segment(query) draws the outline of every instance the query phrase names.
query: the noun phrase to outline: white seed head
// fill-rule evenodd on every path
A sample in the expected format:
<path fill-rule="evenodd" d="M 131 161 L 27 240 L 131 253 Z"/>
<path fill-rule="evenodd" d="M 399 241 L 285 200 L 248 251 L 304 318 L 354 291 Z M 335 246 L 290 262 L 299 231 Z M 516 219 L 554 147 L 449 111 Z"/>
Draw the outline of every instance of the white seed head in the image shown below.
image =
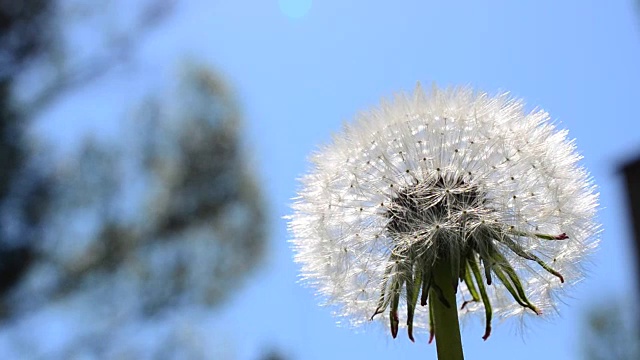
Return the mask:
<path fill-rule="evenodd" d="M 446 255 L 459 270 L 458 304 L 473 299 L 471 286 L 484 291 L 496 316 L 508 317 L 526 312 L 543 313 L 553 307 L 568 286 L 583 279 L 583 260 L 598 244 L 599 225 L 594 220 L 598 203 L 598 195 L 587 171 L 578 164 L 581 157 L 566 132 L 556 130 L 545 111 L 524 112 L 523 103 L 504 94 L 494 97 L 465 88 L 443 90 L 433 89 L 428 95 L 418 86 L 413 95 L 401 95 L 358 117 L 311 157 L 312 169 L 301 180 L 302 186 L 295 200 L 289 222 L 296 262 L 301 264 L 302 279 L 316 288 L 322 298 L 353 325 L 358 326 L 373 318 L 388 324 L 390 315 L 385 311 L 394 281 L 400 281 L 401 299 L 399 309 L 402 314 L 416 302 L 415 295 L 407 295 L 406 280 L 422 281 L 417 269 L 428 271 L 438 258 Z M 428 306 L 416 306 L 413 327 L 418 330 L 429 329 Z M 477 313 L 485 316 L 486 303 L 476 299 L 458 312 L 460 316 Z M 464 281 L 465 274 L 483 264 L 482 285 L 473 280 Z M 526 296 L 518 295 L 518 290 L 523 290 Z"/>

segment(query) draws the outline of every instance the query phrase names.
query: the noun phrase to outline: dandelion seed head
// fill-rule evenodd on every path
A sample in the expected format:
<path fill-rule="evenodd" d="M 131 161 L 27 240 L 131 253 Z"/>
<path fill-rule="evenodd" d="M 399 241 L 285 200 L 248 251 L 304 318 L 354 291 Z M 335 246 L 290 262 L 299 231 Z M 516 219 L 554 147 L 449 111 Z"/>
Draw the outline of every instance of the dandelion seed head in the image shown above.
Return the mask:
<path fill-rule="evenodd" d="M 412 95 L 400 95 L 370 111 L 361 114 L 311 157 L 311 170 L 301 178 L 301 186 L 288 222 L 296 260 L 301 266 L 301 279 L 316 288 L 321 298 L 353 326 L 359 326 L 373 319 L 388 325 L 390 314 L 384 310 L 392 304 L 390 298 L 395 290 L 402 295 L 397 310 L 403 315 L 416 301 L 415 290 L 437 259 L 448 256 L 459 271 L 458 303 L 475 299 L 459 311 L 459 316 L 484 315 L 486 303 L 469 288 L 481 286 L 475 291 L 485 292 L 497 318 L 519 317 L 528 312 L 546 314 L 553 309 L 568 287 L 584 278 L 583 260 L 598 244 L 599 225 L 594 220 L 598 203 L 598 194 L 587 171 L 578 164 L 581 158 L 566 131 L 556 129 L 542 109 L 525 114 L 523 102 L 503 93 L 494 97 L 465 88 L 443 90 L 433 89 L 428 95 L 419 86 Z M 429 328 L 428 306 L 416 306 L 412 322 L 414 330 L 423 331 Z M 469 275 L 475 267 L 482 269 L 482 284 Z"/>

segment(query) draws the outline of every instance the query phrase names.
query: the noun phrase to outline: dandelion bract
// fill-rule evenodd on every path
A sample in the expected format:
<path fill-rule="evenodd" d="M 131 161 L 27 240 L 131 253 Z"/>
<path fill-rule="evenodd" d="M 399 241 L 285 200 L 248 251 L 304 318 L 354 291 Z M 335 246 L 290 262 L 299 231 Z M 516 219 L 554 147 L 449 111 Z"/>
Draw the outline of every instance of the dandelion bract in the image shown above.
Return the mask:
<path fill-rule="evenodd" d="M 400 327 L 406 327 L 412 341 L 414 331 L 428 330 L 433 322 L 428 305 L 441 291 L 433 282 L 435 266 L 439 259 L 445 259 L 455 275 L 451 284 L 456 290 L 457 304 L 459 315 L 479 314 L 486 324 L 484 339 L 490 335 L 492 320 L 525 314 L 539 315 L 547 313 L 570 286 L 583 278 L 584 258 L 597 246 L 599 227 L 594 219 L 599 198 L 587 171 L 579 165 L 580 157 L 566 131 L 557 130 L 542 109 L 526 113 L 522 102 L 504 93 L 494 97 L 464 88 L 424 92 L 419 86 L 412 95 L 401 95 L 361 115 L 335 135 L 331 143 L 320 148 L 311 158 L 311 170 L 303 176 L 289 221 L 296 261 L 300 263 L 303 281 L 315 287 L 326 304 L 334 307 L 337 314 L 356 327 L 372 320 L 384 323 L 395 337 Z"/>

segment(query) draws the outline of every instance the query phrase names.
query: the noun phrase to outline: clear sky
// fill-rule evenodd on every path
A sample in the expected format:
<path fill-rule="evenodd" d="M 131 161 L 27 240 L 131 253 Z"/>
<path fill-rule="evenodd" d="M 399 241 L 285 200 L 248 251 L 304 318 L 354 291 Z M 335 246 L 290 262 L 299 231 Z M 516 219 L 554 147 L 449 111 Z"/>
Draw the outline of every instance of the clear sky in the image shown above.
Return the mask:
<path fill-rule="evenodd" d="M 231 353 L 243 360 L 257 359 L 264 350 L 276 349 L 293 359 L 435 359 L 435 347 L 421 336 L 414 345 L 401 335 L 395 340 L 376 326 L 357 332 L 336 326 L 330 309 L 319 307 L 311 289 L 299 285 L 283 216 L 289 214 L 289 205 L 297 187 L 296 178 L 307 170 L 306 157 L 359 111 L 377 104 L 381 98 L 402 90 L 411 91 L 418 80 L 428 87 L 433 81 L 441 86 L 468 85 L 491 92 L 507 89 L 533 107 L 545 108 L 562 128 L 568 128 L 601 191 L 601 219 L 604 229 L 600 250 L 593 258 L 590 277 L 571 292 L 574 298 L 559 306 L 561 316 L 552 320 L 530 319 L 523 331 L 516 322 L 497 325 L 488 341 L 482 341 L 483 327 L 472 323 L 463 330 L 463 342 L 467 359 L 580 359 L 581 318 L 586 310 L 601 301 L 620 297 L 627 306 L 635 308 L 633 266 L 629 253 L 631 237 L 622 184 L 617 168 L 626 159 L 640 154 L 640 117 L 638 111 L 640 72 L 640 15 L 633 1 L 493 1 L 489 2 L 412 0 L 386 1 L 237 0 L 191 2 L 181 7 L 165 26 L 149 35 L 136 57 L 147 86 L 152 88 L 160 76 L 170 77 L 184 56 L 211 64 L 227 78 L 236 91 L 244 110 L 248 149 L 268 197 L 272 224 L 269 261 L 224 308 L 216 312 L 212 335 L 227 342 Z M 134 104 L 129 94 L 106 96 L 100 106 L 125 99 Z M 52 111 L 59 124 L 64 124 L 65 104 Z M 141 87 L 124 79 L 110 80 L 110 86 Z"/>

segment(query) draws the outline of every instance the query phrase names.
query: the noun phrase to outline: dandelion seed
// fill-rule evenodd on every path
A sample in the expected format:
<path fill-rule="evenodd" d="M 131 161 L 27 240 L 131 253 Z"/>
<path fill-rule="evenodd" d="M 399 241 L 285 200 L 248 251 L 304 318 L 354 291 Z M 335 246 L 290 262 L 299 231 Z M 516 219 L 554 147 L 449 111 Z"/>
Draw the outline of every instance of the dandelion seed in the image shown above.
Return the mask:
<path fill-rule="evenodd" d="M 459 316 L 477 314 L 485 319 L 485 340 L 489 337 L 493 318 L 505 318 L 526 313 L 541 315 L 552 309 L 567 287 L 583 279 L 582 261 L 598 244 L 599 226 L 594 220 L 599 197 L 587 171 L 580 166 L 574 143 L 566 138 L 568 132 L 556 130 L 543 110 L 525 114 L 522 102 L 503 94 L 493 97 L 464 88 L 443 91 L 436 89 L 426 95 L 419 86 L 412 96 L 399 96 L 393 101 L 361 115 L 311 158 L 312 168 L 304 177 L 289 220 L 296 261 L 301 264 L 302 279 L 317 288 L 321 296 L 355 327 L 371 320 L 385 323 L 394 338 L 400 327 L 406 327 L 411 341 L 416 331 L 438 334 L 442 330 L 437 313 L 430 313 L 436 305 L 457 309 Z"/>

